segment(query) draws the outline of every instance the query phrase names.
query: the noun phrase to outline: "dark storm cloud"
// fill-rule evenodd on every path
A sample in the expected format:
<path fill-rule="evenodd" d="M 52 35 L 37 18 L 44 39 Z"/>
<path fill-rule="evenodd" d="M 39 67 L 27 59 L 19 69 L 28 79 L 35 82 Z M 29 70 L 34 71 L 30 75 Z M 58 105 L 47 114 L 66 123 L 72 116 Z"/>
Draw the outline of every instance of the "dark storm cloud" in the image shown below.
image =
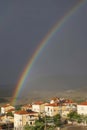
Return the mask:
<path fill-rule="evenodd" d="M 28 0 L 23 1 L 11 0 L 6 1 L 2 0 L 0 2 L 0 14 L 1 18 L 0 23 L 0 82 L 1 84 L 6 83 L 16 83 L 19 77 L 25 66 L 31 57 L 35 50 L 37 46 L 47 33 L 55 24 L 57 22 L 63 17 L 63 15 L 70 11 L 70 10 L 74 5 L 80 1 L 78 0 L 70 0 L 72 1 L 66 0 L 67 1 L 61 0 L 62 1 L 54 0 L 56 1 L 48 0 L 43 0 L 45 1 L 37 0 L 38 1 L 33 0 L 27 1 Z M 78 16 L 78 17 L 82 23 L 83 26 L 79 27 L 77 22 L 77 30 L 78 28 L 80 32 L 82 29 L 83 34 L 77 34 L 77 35 L 82 37 L 82 39 L 86 41 L 86 27 L 85 29 L 86 24 L 85 21 L 87 20 L 87 16 L 83 17 L 84 20 L 83 21 L 81 15 Z M 73 31 L 73 27 L 72 25 L 72 29 Z M 64 34 L 67 35 L 68 33 Z M 62 33 L 61 36 L 59 37 L 62 37 Z M 75 21 L 76 23 L 77 21 L 77 20 Z M 73 32 L 72 36 L 74 34 Z M 41 65 L 43 63 L 42 61 Z M 83 15 L 83 10 L 82 13 Z M 79 47 L 79 42 L 78 45 Z M 84 52 L 84 47 L 83 50 Z M 59 63 L 61 60 L 60 58 L 60 60 Z"/>

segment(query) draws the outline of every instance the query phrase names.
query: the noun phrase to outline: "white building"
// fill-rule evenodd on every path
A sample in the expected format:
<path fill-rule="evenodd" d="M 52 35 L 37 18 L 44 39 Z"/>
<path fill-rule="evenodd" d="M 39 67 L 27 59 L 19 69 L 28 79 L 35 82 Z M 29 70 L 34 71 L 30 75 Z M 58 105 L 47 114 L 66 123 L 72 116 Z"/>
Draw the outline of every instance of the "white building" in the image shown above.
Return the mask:
<path fill-rule="evenodd" d="M 32 112 L 34 111 L 28 113 L 30 114 L 27 116 L 27 123 L 31 126 L 35 124 L 35 122 L 38 118 L 38 113 L 36 112 Z"/>
<path fill-rule="evenodd" d="M 77 105 L 77 113 L 83 115 L 87 115 L 87 102 L 82 102 L 82 103 Z"/>
<path fill-rule="evenodd" d="M 49 104 L 45 105 L 45 111 L 46 115 L 51 117 L 57 115 L 59 111 L 59 107 L 58 104 L 54 103 L 53 104 Z"/>
<path fill-rule="evenodd" d="M 31 126 L 32 124 L 33 126 L 35 122 L 38 118 L 38 113 L 37 112 L 33 112 L 33 111 L 28 112 L 24 110 L 21 110 L 14 113 L 14 130 L 20 130 L 18 129 L 23 130 L 23 127 L 27 124 L 29 124 Z"/>
<path fill-rule="evenodd" d="M 66 99 L 63 104 L 64 105 L 66 106 L 66 111 L 70 111 L 68 112 L 72 111 L 76 111 L 77 109 L 77 103 L 76 103 L 69 99 Z"/>
<path fill-rule="evenodd" d="M 45 108 L 45 104 L 42 102 L 36 102 L 32 104 L 32 110 L 36 112 L 41 113 L 43 112 Z"/>
<path fill-rule="evenodd" d="M 59 102 L 60 99 L 58 97 L 54 97 L 50 100 L 50 104 L 56 103 L 60 103 Z"/>
<path fill-rule="evenodd" d="M 29 115 L 27 111 L 20 110 L 20 111 L 15 112 L 14 115 L 14 130 L 20 130 L 18 129 L 22 130 L 23 128 L 26 124 L 28 115 Z"/>

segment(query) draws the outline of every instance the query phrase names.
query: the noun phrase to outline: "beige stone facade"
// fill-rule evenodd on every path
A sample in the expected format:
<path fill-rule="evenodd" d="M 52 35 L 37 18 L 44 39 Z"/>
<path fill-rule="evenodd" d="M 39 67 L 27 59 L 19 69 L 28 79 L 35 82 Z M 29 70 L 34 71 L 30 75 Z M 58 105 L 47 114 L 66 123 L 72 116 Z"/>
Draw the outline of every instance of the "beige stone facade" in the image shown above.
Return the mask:
<path fill-rule="evenodd" d="M 43 112 L 45 108 L 45 104 L 42 102 L 36 102 L 32 104 L 32 110 L 36 112 L 41 113 Z"/>
<path fill-rule="evenodd" d="M 38 119 L 38 113 L 37 112 L 33 112 L 32 110 L 32 112 L 28 112 L 24 110 L 21 110 L 14 113 L 14 129 L 16 130 L 20 130 L 18 129 L 22 130 L 26 124 L 33 125 L 34 125 L 36 119 Z"/>
<path fill-rule="evenodd" d="M 14 107 L 9 104 L 7 104 L 1 107 L 1 114 L 6 114 L 8 111 L 13 110 L 14 112 L 15 108 L 16 107 Z"/>
<path fill-rule="evenodd" d="M 52 103 L 54 104 L 49 104 L 45 105 L 45 111 L 46 115 L 51 117 L 57 115 L 59 110 L 58 104 Z"/>

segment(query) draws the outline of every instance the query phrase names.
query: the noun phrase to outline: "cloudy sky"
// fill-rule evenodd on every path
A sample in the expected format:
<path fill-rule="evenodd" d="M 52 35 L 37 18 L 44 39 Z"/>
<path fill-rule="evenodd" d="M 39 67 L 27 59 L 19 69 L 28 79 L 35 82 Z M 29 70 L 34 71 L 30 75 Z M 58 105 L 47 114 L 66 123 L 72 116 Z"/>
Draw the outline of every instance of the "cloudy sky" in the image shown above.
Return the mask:
<path fill-rule="evenodd" d="M 35 51 L 38 45 L 39 46 L 41 42 L 41 41 L 47 34 L 55 25 L 57 23 L 66 15 L 78 4 L 79 4 L 80 0 L 42 0 L 44 1 L 38 0 L 10 0 L 6 1 L 4 0 L 0 0 L 0 84 L 16 84 L 27 63 L 28 63 Z M 33 65 L 29 77 L 28 84 L 29 86 L 29 80 L 35 81 L 35 85 L 37 81 L 41 76 L 42 78 L 48 76 L 52 78 L 52 76 L 55 77 L 71 77 L 82 77 L 82 79 L 87 76 L 87 1 L 82 1 L 84 2 L 82 6 L 81 6 L 75 11 L 73 13 L 60 28 L 60 32 L 59 30 L 53 35 L 49 41 L 46 46 L 40 54 L 36 61 Z"/>

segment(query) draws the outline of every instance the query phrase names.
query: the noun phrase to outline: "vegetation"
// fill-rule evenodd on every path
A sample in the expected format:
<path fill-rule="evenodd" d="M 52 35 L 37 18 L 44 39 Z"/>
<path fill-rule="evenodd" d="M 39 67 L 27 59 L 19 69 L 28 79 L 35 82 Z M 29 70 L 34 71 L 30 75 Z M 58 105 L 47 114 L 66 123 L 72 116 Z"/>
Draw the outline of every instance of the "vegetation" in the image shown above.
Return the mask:
<path fill-rule="evenodd" d="M 35 130 L 35 127 L 33 126 L 29 126 L 27 123 L 24 127 L 24 130 Z"/>
<path fill-rule="evenodd" d="M 44 118 L 41 118 L 39 115 L 39 119 L 35 121 L 35 126 L 30 126 L 27 124 L 25 125 L 24 130 L 43 130 L 44 128 Z"/>
<path fill-rule="evenodd" d="M 16 111 L 21 110 L 21 106 L 23 105 L 18 105 L 14 107 L 16 108 L 15 109 Z"/>
<path fill-rule="evenodd" d="M 8 112 L 7 115 L 8 116 L 14 117 L 13 113 L 12 112 Z"/>
<path fill-rule="evenodd" d="M 30 126 L 27 124 L 25 125 L 24 130 L 44 130 L 45 126 L 47 129 L 48 130 L 52 130 L 56 127 L 58 127 L 62 125 L 61 121 L 61 117 L 58 113 L 56 116 L 52 117 L 47 117 L 49 116 L 43 117 L 43 118 L 39 116 L 39 119 L 35 121 L 35 126 Z"/>
<path fill-rule="evenodd" d="M 81 115 L 80 115 L 76 112 L 70 112 L 68 115 L 68 119 L 73 122 L 73 121 L 77 121 L 75 122 L 80 123 L 87 119 L 85 116 Z"/>
<path fill-rule="evenodd" d="M 58 114 L 54 116 L 54 123 L 56 127 L 60 127 L 62 124 L 61 118 L 60 114 Z"/>
<path fill-rule="evenodd" d="M 61 127 L 62 125 L 67 124 L 67 120 L 64 120 L 64 122 L 59 114 L 58 114 L 53 117 L 48 117 L 50 116 L 43 117 L 43 118 L 39 116 L 39 119 L 35 121 L 35 125 L 34 126 L 30 126 L 27 124 L 25 125 L 24 130 L 44 130 L 45 126 L 47 130 L 52 130 L 57 127 Z M 70 120 L 73 124 L 74 121 L 78 123 L 84 122 L 82 123 L 87 123 L 87 116 L 79 115 L 77 112 L 73 111 L 75 112 L 70 112 L 68 115 L 68 120 Z"/>

